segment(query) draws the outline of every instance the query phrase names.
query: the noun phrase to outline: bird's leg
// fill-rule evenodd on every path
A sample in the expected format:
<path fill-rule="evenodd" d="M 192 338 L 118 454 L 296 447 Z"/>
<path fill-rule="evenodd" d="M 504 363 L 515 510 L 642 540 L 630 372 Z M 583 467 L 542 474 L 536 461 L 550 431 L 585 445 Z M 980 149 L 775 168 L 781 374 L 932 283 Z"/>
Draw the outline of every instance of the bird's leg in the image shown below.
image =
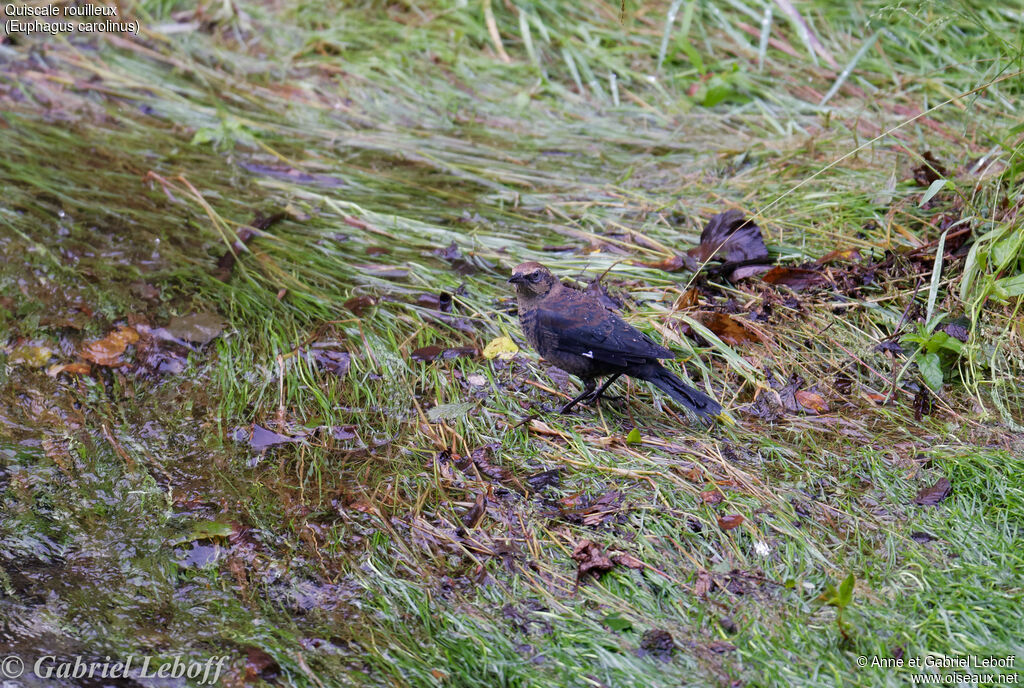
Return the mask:
<path fill-rule="evenodd" d="M 622 373 L 617 373 L 612 375 L 595 391 L 585 400 L 589 403 L 597 402 L 601 397 L 606 389 L 622 375 Z M 609 397 L 607 398 L 611 399 L 614 397 Z"/>
<path fill-rule="evenodd" d="M 562 407 L 560 411 L 562 414 L 567 413 L 579 402 L 587 398 L 594 393 L 596 382 L 592 379 L 584 380 L 584 388 L 582 392 Z"/>

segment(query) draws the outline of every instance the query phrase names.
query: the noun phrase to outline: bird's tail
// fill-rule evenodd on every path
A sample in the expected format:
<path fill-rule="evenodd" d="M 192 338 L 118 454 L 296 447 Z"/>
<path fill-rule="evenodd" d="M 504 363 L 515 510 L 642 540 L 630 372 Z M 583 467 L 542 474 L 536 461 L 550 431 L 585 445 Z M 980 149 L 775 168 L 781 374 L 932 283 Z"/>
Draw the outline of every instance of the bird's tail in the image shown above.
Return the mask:
<path fill-rule="evenodd" d="M 719 403 L 706 394 L 686 384 L 679 378 L 663 366 L 657 363 L 647 365 L 639 374 L 630 372 L 632 376 L 646 380 L 660 389 L 691 411 L 702 417 L 713 417 L 721 414 L 722 408 Z"/>

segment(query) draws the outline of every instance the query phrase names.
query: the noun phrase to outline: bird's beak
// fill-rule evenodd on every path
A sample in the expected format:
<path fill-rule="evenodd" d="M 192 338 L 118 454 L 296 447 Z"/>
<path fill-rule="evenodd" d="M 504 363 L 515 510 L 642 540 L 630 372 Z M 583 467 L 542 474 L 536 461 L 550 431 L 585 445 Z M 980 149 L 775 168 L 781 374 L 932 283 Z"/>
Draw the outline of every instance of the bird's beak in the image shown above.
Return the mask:
<path fill-rule="evenodd" d="M 525 278 L 521 275 L 517 275 L 513 274 L 507 281 L 512 284 L 518 284 L 524 282 Z"/>

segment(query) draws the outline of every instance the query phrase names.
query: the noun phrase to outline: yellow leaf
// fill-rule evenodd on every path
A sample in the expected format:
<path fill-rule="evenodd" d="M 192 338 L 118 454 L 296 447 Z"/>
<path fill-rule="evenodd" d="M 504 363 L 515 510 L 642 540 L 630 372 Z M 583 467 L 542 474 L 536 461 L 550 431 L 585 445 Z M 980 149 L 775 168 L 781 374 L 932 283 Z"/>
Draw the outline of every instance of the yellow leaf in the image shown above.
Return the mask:
<path fill-rule="evenodd" d="M 13 364 L 19 363 L 29 367 L 38 368 L 46 364 L 53 354 L 52 350 L 44 346 L 36 346 L 24 345 L 15 349 L 11 354 L 9 360 Z"/>
<path fill-rule="evenodd" d="M 519 350 L 518 346 L 508 337 L 500 337 L 491 341 L 485 348 L 483 352 L 484 357 L 488 359 L 500 358 L 502 360 L 510 360 Z"/>

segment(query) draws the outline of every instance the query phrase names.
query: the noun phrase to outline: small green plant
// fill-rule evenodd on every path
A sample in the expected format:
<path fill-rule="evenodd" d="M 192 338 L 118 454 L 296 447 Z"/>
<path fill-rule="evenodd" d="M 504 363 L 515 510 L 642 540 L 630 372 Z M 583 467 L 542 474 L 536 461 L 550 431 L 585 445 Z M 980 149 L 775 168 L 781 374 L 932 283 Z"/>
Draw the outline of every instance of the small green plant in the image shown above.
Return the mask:
<path fill-rule="evenodd" d="M 916 332 L 903 336 L 901 343 L 905 348 L 912 344 L 916 344 L 917 348 L 910 356 L 910 360 L 916 363 L 923 379 L 929 388 L 934 392 L 940 391 L 945 381 L 948 380 L 963 352 L 963 343 L 943 329 L 938 329 L 938 325 L 943 322 L 946 314 L 938 313 L 927 323 L 920 325 Z"/>
<path fill-rule="evenodd" d="M 843 618 L 844 611 L 851 605 L 853 597 L 853 592 L 856 580 L 855 575 L 851 572 L 840 584 L 838 589 L 831 583 L 827 584 L 825 592 L 821 595 L 819 599 L 829 606 L 836 607 L 837 613 L 836 618 L 840 633 L 846 642 L 850 640 Z"/>

